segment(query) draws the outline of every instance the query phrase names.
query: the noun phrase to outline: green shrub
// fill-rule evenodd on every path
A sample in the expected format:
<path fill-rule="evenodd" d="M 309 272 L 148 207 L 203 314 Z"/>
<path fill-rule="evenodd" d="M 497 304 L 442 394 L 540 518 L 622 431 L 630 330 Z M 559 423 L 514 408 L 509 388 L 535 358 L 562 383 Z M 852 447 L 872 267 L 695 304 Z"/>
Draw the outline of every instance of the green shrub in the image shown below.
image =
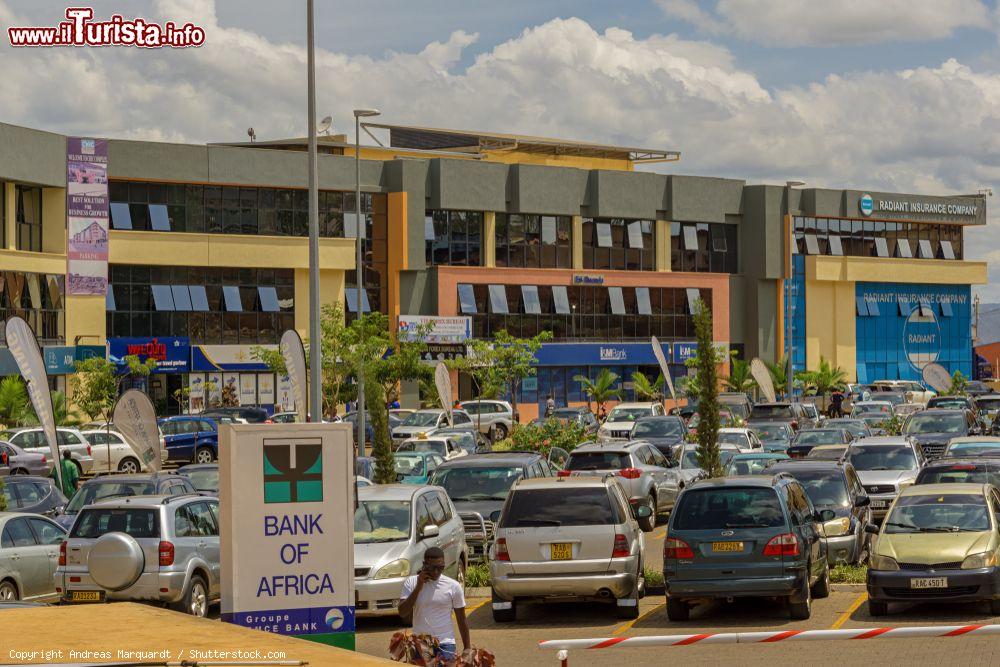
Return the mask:
<path fill-rule="evenodd" d="M 644 573 L 646 588 L 655 587 L 659 588 L 664 586 L 664 580 L 662 570 L 655 570 L 648 567 L 644 567 Z"/>
<path fill-rule="evenodd" d="M 487 563 L 483 562 L 469 565 L 466 571 L 466 588 L 487 587 L 491 585 L 490 573 Z"/>
<path fill-rule="evenodd" d="M 864 565 L 852 565 L 840 564 L 830 569 L 830 579 L 832 583 L 864 584 L 866 581 L 867 567 Z"/>
<path fill-rule="evenodd" d="M 508 451 L 513 450 L 536 451 L 546 456 L 553 447 L 565 449 L 568 453 L 587 439 L 585 428 L 577 423 L 567 423 L 554 419 L 548 419 L 542 425 L 530 424 L 521 425 L 515 424 L 509 437 L 492 445 L 494 451 Z"/>

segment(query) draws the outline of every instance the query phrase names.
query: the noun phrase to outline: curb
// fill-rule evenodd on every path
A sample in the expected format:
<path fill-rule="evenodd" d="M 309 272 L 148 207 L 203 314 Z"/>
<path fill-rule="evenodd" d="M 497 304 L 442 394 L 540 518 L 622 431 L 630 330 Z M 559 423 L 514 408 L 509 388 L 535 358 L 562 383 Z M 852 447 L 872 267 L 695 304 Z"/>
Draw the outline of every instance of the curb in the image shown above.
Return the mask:
<path fill-rule="evenodd" d="M 467 587 L 465 590 L 465 596 L 468 598 L 490 598 L 492 594 L 490 587 Z"/>

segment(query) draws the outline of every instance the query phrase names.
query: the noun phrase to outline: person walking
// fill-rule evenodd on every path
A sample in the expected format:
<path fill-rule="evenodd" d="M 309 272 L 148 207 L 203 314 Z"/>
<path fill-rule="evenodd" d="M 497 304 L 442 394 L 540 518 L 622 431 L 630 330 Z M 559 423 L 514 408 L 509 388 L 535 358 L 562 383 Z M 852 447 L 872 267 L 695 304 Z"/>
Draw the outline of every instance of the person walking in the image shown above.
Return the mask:
<path fill-rule="evenodd" d="M 830 417 L 843 417 L 843 404 L 845 396 L 840 387 L 835 387 L 831 395 Z"/>
<path fill-rule="evenodd" d="M 79 479 L 79 471 L 73 459 L 69 450 L 63 450 L 63 459 L 59 462 L 62 480 L 62 486 L 60 490 L 68 499 L 72 499 L 78 487 Z M 56 471 L 54 466 L 50 473 L 50 477 L 56 478 Z"/>
<path fill-rule="evenodd" d="M 412 620 L 414 634 L 432 636 L 439 642 L 440 648 L 436 657 L 440 657 L 446 664 L 453 665 L 458 656 L 452 617 L 454 611 L 464 649 L 471 649 L 470 633 L 465 612 L 465 601 L 463 587 L 459 582 L 443 574 L 445 566 L 445 558 L 443 550 L 437 547 L 430 547 L 425 552 L 422 566 L 417 574 L 409 577 L 404 582 L 398 609 L 400 616 L 406 620 Z"/>
<path fill-rule="evenodd" d="M 545 417 L 547 418 L 553 415 L 556 406 L 555 405 L 554 397 L 550 394 L 546 402 Z"/>

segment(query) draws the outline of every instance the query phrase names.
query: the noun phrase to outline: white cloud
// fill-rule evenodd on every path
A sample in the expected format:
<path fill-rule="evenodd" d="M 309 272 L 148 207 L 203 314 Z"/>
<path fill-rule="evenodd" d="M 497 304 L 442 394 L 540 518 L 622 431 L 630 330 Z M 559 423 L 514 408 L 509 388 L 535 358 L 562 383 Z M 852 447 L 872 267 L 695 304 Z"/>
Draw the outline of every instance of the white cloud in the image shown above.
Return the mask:
<path fill-rule="evenodd" d="M 955 30 L 968 27 L 989 29 L 991 25 L 990 9 L 981 0 L 934 0 L 930 1 L 896 0 L 824 0 L 820 3 L 797 0 L 716 0 L 714 8 L 706 11 L 697 0 L 657 0 L 657 4 L 668 16 L 682 20 L 711 35 L 727 34 L 773 47 L 854 45 L 898 41 L 915 41 L 950 37 Z"/>

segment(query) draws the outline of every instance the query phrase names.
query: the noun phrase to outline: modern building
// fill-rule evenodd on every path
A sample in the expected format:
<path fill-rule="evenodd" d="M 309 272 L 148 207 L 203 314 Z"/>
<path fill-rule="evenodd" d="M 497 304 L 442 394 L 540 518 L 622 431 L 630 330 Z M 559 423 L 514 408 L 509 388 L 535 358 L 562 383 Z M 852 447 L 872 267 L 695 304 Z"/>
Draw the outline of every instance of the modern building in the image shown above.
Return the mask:
<path fill-rule="evenodd" d="M 816 367 L 821 356 L 844 368 L 852 379 L 915 378 L 930 360 L 964 372 L 971 368 L 970 285 L 986 282 L 986 264 L 964 260 L 964 227 L 986 223 L 984 197 L 942 197 L 758 185 L 740 180 L 650 172 L 644 165 L 678 160 L 677 152 L 522 136 L 372 123 L 367 129 L 387 138 L 386 145 L 362 147 L 361 177 L 365 228 L 364 289 L 359 300 L 354 289 L 354 149 L 342 136 L 320 137 L 321 301 L 344 303 L 349 318 L 369 308 L 385 312 L 394 326 L 433 316 L 460 332 L 432 348 L 435 358 L 460 353 L 462 336 L 485 337 L 503 328 L 520 337 L 551 330 L 554 339 L 538 352 L 538 376 L 525 381 L 517 398 L 523 418 L 531 418 L 551 394 L 559 405 L 586 402 L 575 377 L 611 369 L 622 378 L 623 395 L 630 398 L 632 373 L 658 374 L 649 339 L 657 335 L 676 376 L 694 350 L 692 308 L 699 299 L 712 309 L 715 341 L 746 357 L 780 358 L 789 321 L 795 367 Z M 183 409 L 175 395 L 190 387 L 189 404 L 204 405 L 206 381 L 233 400 L 272 407 L 282 404 L 283 385 L 252 357 L 254 345 L 273 345 L 287 327 L 307 334 L 307 168 L 304 139 L 206 146 L 108 140 L 110 219 L 107 297 L 65 295 L 67 137 L 0 124 L 0 174 L 2 207 L 0 315 L 25 314 L 46 346 L 67 361 L 106 343 L 112 359 L 139 351 L 162 360 L 149 388 L 166 413 Z M 102 243 L 99 232 L 86 228 L 71 243 Z M 462 399 L 475 391 L 467 378 L 456 378 Z M 403 403 L 417 403 L 416 385 L 403 387 Z M 0 374 L 11 370 L 0 353 Z"/>

